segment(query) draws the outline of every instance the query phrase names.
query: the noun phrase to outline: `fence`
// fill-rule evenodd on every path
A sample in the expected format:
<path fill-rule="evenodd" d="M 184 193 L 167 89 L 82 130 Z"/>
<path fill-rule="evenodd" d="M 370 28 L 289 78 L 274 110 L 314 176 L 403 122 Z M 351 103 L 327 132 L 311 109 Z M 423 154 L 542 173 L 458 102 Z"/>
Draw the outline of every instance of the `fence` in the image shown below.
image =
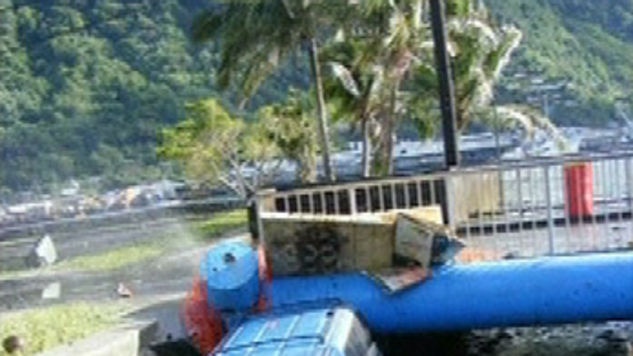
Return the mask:
<path fill-rule="evenodd" d="M 358 182 L 272 192 L 260 196 L 260 213 L 263 217 L 270 212 L 346 215 L 359 214 L 435 205 L 441 206 L 447 224 L 473 248 L 488 251 L 497 256 L 519 257 L 628 249 L 633 233 L 632 213 L 633 183 L 633 151 L 604 155 L 570 156 L 521 162 L 504 162 L 498 165 L 467 168 L 417 176 Z M 588 186 L 583 188 L 582 184 L 566 184 L 569 174 L 567 167 L 581 163 L 590 166 Z M 575 214 L 569 204 L 587 194 L 585 202 L 593 208 L 589 213 Z"/>

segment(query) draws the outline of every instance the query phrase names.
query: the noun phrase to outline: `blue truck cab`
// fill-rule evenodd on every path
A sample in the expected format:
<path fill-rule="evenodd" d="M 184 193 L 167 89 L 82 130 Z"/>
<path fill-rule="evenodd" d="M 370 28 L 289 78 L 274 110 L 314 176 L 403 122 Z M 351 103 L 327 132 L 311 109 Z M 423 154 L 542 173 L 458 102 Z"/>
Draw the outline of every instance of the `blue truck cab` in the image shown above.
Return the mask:
<path fill-rule="evenodd" d="M 281 356 L 298 355 L 375 356 L 382 355 L 372 340 L 370 332 L 353 310 L 345 307 L 324 307 L 253 315 L 247 318 L 227 335 L 211 355 L 224 356 L 263 355 L 277 355 Z"/>

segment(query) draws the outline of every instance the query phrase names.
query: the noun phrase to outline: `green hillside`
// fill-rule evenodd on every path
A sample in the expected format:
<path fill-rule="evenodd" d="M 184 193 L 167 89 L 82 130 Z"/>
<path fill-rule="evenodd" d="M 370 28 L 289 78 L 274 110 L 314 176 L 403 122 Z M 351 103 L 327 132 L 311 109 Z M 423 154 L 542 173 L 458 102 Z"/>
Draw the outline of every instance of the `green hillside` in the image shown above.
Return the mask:
<path fill-rule="evenodd" d="M 229 107 L 236 101 L 232 93 L 218 93 L 215 84 L 215 69 L 219 59 L 214 45 L 196 46 L 188 38 L 192 17 L 204 6 L 213 6 L 211 2 L 188 0 L 105 0 L 0 0 L 0 190 L 21 190 L 63 182 L 70 178 L 100 177 L 104 186 L 113 186 L 157 178 L 171 172 L 170 168 L 158 163 L 155 152 L 158 133 L 162 127 L 174 124 L 182 115 L 183 104 L 188 100 L 212 96 L 222 96 Z M 529 99 L 539 106 L 531 81 L 541 78 L 545 83 L 564 83 L 564 88 L 551 92 L 551 113 L 557 122 L 600 125 L 613 115 L 613 98 L 629 95 L 633 74 L 633 0 L 592 1 L 584 0 L 486 0 L 498 21 L 517 23 L 525 32 L 524 44 L 507 72 L 499 92 L 499 101 L 524 101 Z M 245 116 L 260 104 L 282 99 L 290 85 L 305 87 L 308 79 L 296 60 L 267 81 L 246 109 Z"/>
<path fill-rule="evenodd" d="M 0 158 L 0 185 L 12 189 L 24 189 L 53 182 L 62 182 L 71 177 L 104 176 L 106 185 L 126 184 L 144 179 L 154 179 L 163 173 L 157 167 L 155 152 L 157 134 L 162 126 L 174 124 L 181 117 L 184 102 L 193 99 L 220 95 L 215 88 L 214 69 L 219 60 L 213 46 L 197 46 L 191 43 L 188 36 L 192 19 L 205 3 L 191 0 L 127 1 L 66 0 L 62 1 L 0 0 Z M 283 98 L 290 82 L 300 86 L 306 82 L 289 69 L 272 79 L 253 100 L 251 105 Z M 222 95 L 230 100 L 230 93 Z"/>
<path fill-rule="evenodd" d="M 613 99 L 618 98 L 630 98 L 633 81 L 633 0 L 592 1 L 571 0 L 486 0 L 497 20 L 503 23 L 512 22 L 524 31 L 524 42 L 507 72 L 501 95 L 504 101 L 519 100 L 530 94 L 530 85 L 522 85 L 520 90 L 508 89 L 509 83 L 516 82 L 514 75 L 518 72 L 528 72 L 533 80 L 535 76 L 543 77 L 547 83 L 567 82 L 566 88 L 558 93 L 561 99 L 551 105 L 553 119 L 560 124 L 587 124 L 602 125 L 613 116 Z M 564 104 L 565 100 L 577 101 L 577 106 Z"/>

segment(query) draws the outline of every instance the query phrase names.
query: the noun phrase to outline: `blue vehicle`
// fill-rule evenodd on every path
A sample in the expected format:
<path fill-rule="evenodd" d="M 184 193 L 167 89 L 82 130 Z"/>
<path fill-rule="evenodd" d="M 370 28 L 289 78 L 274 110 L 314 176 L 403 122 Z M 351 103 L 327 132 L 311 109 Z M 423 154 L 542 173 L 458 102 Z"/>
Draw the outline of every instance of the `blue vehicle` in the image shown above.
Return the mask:
<path fill-rule="evenodd" d="M 353 310 L 345 307 L 339 307 L 327 308 L 305 309 L 288 312 L 276 312 L 255 315 L 248 318 L 230 332 L 212 354 L 226 356 L 259 355 L 312 355 L 377 356 L 381 354 L 376 345 L 372 340 L 370 332 Z"/>

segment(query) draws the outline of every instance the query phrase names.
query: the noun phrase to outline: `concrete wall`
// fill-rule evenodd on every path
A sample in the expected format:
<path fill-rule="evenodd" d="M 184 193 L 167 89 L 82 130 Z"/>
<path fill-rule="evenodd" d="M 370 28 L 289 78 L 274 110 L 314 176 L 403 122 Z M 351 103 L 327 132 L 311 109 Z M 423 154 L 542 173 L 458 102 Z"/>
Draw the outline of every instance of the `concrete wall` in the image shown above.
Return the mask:
<path fill-rule="evenodd" d="M 158 324 L 155 322 L 137 322 L 102 332 L 68 345 L 64 345 L 42 353 L 38 354 L 38 356 L 132 356 L 143 355 L 143 349 L 156 340 L 156 336 L 158 331 Z"/>

